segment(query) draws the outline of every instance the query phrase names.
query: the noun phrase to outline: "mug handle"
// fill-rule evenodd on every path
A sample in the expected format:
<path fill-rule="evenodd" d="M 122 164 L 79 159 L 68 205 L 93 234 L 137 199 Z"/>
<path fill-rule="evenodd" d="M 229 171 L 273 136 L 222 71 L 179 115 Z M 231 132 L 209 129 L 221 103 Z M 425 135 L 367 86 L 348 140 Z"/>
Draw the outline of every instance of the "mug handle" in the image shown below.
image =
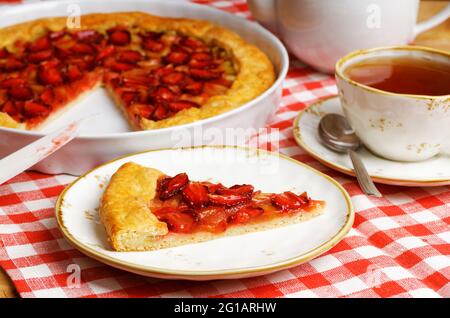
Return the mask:
<path fill-rule="evenodd" d="M 430 18 L 424 21 L 417 24 L 414 28 L 413 32 L 413 36 L 414 38 L 419 34 L 427 30 L 432 28 L 445 21 L 450 17 L 450 4 L 443 9 L 439 12 Z"/>

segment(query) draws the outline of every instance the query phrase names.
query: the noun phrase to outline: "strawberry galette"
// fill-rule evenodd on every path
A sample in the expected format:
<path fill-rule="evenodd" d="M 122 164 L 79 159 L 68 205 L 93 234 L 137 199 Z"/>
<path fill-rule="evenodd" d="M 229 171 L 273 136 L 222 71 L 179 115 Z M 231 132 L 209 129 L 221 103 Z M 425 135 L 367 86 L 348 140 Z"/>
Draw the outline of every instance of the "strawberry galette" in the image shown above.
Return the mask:
<path fill-rule="evenodd" d="M 171 177 L 156 169 L 144 167 L 135 163 L 130 162 L 121 166 L 111 179 L 102 197 L 99 213 L 113 248 L 117 251 L 138 251 L 159 249 L 209 240 L 225 236 L 243 234 L 295 223 L 309 219 L 322 213 L 326 202 L 309 199 L 306 193 L 298 194 L 288 191 L 279 194 L 265 193 L 255 190 L 252 185 L 246 184 L 227 187 L 219 183 L 192 181 L 185 172 Z"/>
<path fill-rule="evenodd" d="M 100 85 L 105 86 L 133 129 L 152 129 L 172 126 L 207 118 L 237 107 L 254 98 L 266 90 L 274 81 L 273 67 L 266 55 L 254 46 L 247 43 L 233 32 L 205 21 L 156 17 L 142 13 L 85 14 L 81 19 L 81 29 L 70 29 L 66 27 L 66 18 L 48 18 L 0 29 L 0 126 L 27 129 L 37 129 L 63 111 L 85 93 Z"/>

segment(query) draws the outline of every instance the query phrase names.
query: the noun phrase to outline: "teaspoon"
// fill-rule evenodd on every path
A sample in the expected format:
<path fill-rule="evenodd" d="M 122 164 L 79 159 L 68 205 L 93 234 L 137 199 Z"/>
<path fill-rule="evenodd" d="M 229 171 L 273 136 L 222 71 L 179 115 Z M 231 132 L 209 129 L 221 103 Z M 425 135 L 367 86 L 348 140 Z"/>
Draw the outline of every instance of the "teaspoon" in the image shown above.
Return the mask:
<path fill-rule="evenodd" d="M 361 146 L 361 143 L 354 131 L 350 126 L 344 116 L 337 114 L 328 114 L 323 116 L 319 124 L 319 135 L 324 145 L 330 149 L 342 153 L 347 153 L 351 159 L 354 169 L 356 177 L 361 188 L 365 194 L 380 197 L 382 196 L 371 179 L 362 161 L 355 151 Z"/>

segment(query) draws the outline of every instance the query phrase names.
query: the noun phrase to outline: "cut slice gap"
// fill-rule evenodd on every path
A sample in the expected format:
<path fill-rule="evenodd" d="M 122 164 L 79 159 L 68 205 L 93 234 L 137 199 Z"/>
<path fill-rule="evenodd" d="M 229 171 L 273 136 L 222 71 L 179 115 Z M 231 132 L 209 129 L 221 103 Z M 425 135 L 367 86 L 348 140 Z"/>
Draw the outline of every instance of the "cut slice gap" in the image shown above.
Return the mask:
<path fill-rule="evenodd" d="M 80 129 L 80 135 L 95 135 L 113 133 L 117 133 L 132 132 L 133 130 L 128 123 L 126 119 L 105 88 L 97 84 L 97 87 L 87 92 L 81 96 L 66 109 L 61 110 L 61 115 L 55 120 L 50 120 L 47 124 L 43 125 L 40 131 L 46 133 L 53 131 L 74 121 L 96 114 L 100 114 L 100 115 L 93 125 L 82 125 Z"/>

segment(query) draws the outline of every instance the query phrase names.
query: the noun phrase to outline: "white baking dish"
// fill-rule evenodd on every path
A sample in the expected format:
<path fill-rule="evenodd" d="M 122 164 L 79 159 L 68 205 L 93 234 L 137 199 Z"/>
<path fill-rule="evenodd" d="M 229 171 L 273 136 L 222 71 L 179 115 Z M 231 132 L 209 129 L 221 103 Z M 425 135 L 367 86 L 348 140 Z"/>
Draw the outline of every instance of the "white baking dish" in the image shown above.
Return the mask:
<path fill-rule="evenodd" d="M 219 128 L 222 132 L 227 128 L 259 128 L 264 127 L 268 118 L 272 115 L 280 101 L 282 84 L 288 69 L 288 54 L 281 42 L 272 34 L 257 24 L 246 20 L 244 18 L 202 5 L 198 5 L 186 2 L 133 0 L 112 0 L 107 2 L 100 0 L 91 0 L 87 1 L 63 1 L 28 4 L 3 9 L 0 13 L 0 27 L 48 16 L 66 16 L 75 13 L 80 9 L 82 14 L 98 12 L 141 11 L 163 16 L 184 17 L 207 20 L 226 27 L 236 32 L 249 42 L 255 44 L 268 55 L 275 67 L 277 75 L 276 82 L 263 94 L 239 108 L 211 118 L 184 125 L 155 130 L 134 132 L 130 131 L 124 119 L 103 90 L 99 89 L 93 92 L 53 123 L 40 132 L 34 132 L 0 127 L 0 158 L 22 147 L 40 137 L 47 132 L 89 114 L 97 114 L 81 132 L 80 136 L 57 152 L 35 166 L 32 169 L 48 173 L 66 173 L 79 175 L 99 164 L 115 157 L 134 152 L 163 148 L 190 146 L 194 143 L 193 135 L 210 128 Z M 201 138 L 195 139 L 195 143 L 224 143 L 220 137 L 210 141 Z"/>

